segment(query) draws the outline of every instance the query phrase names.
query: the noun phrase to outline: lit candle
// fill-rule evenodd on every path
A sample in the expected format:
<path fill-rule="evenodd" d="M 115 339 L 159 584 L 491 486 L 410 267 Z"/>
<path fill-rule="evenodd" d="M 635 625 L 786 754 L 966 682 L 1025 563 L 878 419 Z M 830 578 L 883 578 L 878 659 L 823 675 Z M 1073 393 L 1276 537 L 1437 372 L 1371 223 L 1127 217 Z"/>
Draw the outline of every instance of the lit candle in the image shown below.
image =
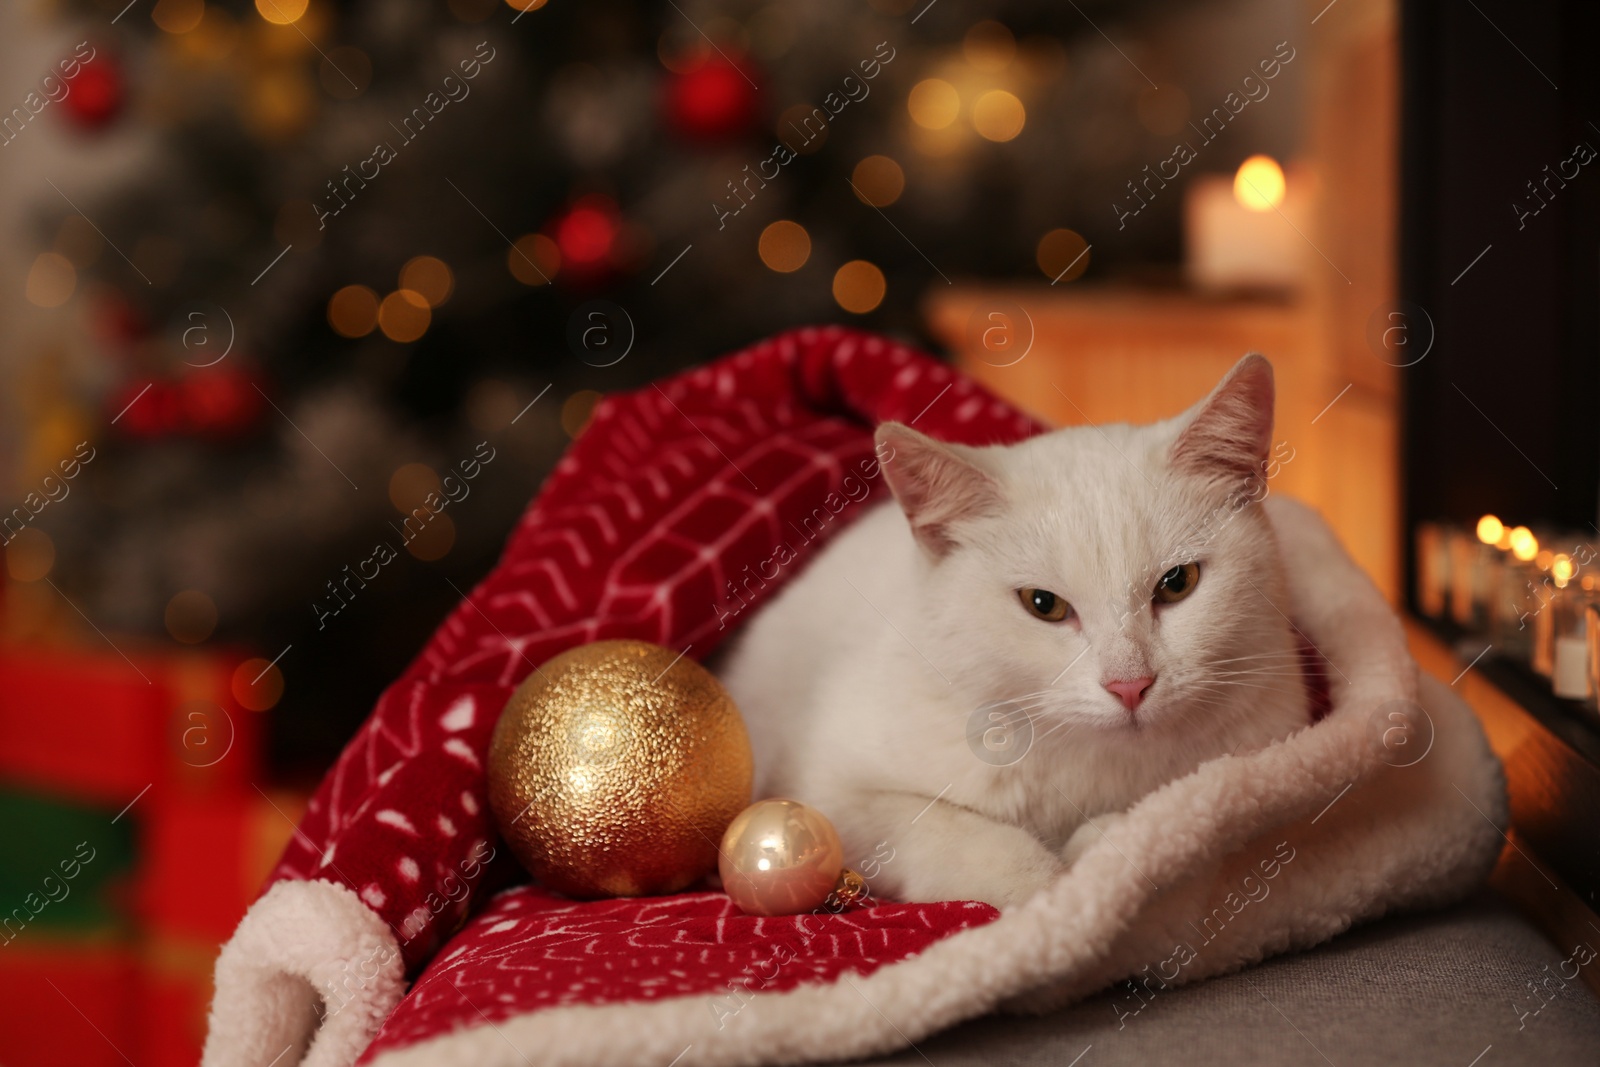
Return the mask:
<path fill-rule="evenodd" d="M 1552 681 L 1553 690 L 1558 697 L 1583 700 L 1591 695 L 1591 688 L 1586 627 L 1581 627 L 1572 633 L 1556 637 Z"/>
<path fill-rule="evenodd" d="M 1278 163 L 1266 156 L 1251 156 L 1231 178 L 1224 175 L 1197 175 L 1185 191 L 1184 216 L 1187 280 L 1201 290 L 1281 289 L 1294 287 L 1302 280 L 1308 247 L 1302 234 L 1312 229 L 1310 185 L 1297 173 L 1291 187 Z"/>
<path fill-rule="evenodd" d="M 1558 696 L 1579 701 L 1593 696 L 1588 634 L 1587 607 L 1596 601 L 1596 578 L 1588 573 L 1576 582 L 1578 565 L 1573 557 L 1565 553 L 1551 553 L 1548 562 L 1549 580 L 1553 589 L 1551 600 L 1542 614 L 1551 620 L 1541 629 L 1549 632 L 1548 670 L 1544 672 L 1551 678 L 1552 690 Z M 1539 644 L 1536 639 L 1535 667 L 1540 667 Z M 1541 552 L 1538 561 L 1546 554 Z"/>

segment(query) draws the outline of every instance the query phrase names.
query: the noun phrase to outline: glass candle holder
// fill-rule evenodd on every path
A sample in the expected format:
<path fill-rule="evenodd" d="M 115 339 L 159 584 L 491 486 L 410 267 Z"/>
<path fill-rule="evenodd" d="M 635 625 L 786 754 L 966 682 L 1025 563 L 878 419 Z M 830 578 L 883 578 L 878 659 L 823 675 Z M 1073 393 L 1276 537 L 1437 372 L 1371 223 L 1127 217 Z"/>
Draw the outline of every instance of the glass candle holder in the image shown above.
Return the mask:
<path fill-rule="evenodd" d="M 1524 598 L 1523 621 L 1531 627 L 1530 665 L 1535 672 L 1548 679 L 1553 677 L 1555 666 L 1557 617 L 1569 579 L 1556 576 L 1554 572 L 1556 553 L 1548 549 L 1542 549 L 1536 553 L 1533 563 L 1538 572 Z"/>
<path fill-rule="evenodd" d="M 1532 660 L 1534 627 L 1549 595 L 1538 569 L 1531 561 L 1504 559 L 1493 570 L 1494 587 L 1496 591 L 1489 604 L 1491 638 L 1499 654 L 1507 658 L 1528 662 Z"/>
<path fill-rule="evenodd" d="M 1478 632 L 1487 627 L 1489 620 L 1489 605 L 1498 586 L 1503 553 L 1493 546 L 1480 543 L 1465 533 L 1452 540 L 1450 601 L 1452 618 L 1459 626 Z"/>
<path fill-rule="evenodd" d="M 1592 669 L 1589 615 L 1595 610 L 1596 600 L 1578 585 L 1569 584 L 1558 590 L 1545 613 L 1551 616 L 1551 678 L 1553 692 L 1559 697 L 1577 700 L 1591 700 L 1595 691 L 1591 679 Z"/>
<path fill-rule="evenodd" d="M 1565 590 L 1553 590 L 1550 599 L 1543 604 L 1532 605 L 1531 614 L 1525 617 L 1531 624 L 1531 640 L 1530 665 L 1535 672 L 1548 679 L 1553 677 L 1555 669 L 1558 602 L 1564 598 Z"/>
<path fill-rule="evenodd" d="M 1419 611 L 1427 618 L 1441 619 L 1445 616 L 1449 591 L 1450 548 L 1449 541 L 1450 531 L 1436 523 L 1419 523 L 1415 533 L 1416 587 L 1415 598 Z"/>
<path fill-rule="evenodd" d="M 1586 670 L 1588 689 L 1587 705 L 1592 711 L 1600 707 L 1600 603 L 1589 597 L 1584 606 L 1585 626 Z"/>

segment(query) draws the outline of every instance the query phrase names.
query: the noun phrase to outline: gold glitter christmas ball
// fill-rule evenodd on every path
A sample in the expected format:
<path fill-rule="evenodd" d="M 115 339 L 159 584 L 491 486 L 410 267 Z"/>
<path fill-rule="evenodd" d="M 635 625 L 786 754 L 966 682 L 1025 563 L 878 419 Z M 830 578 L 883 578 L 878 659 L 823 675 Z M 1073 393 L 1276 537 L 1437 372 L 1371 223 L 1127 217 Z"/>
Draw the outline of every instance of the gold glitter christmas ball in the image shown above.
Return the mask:
<path fill-rule="evenodd" d="M 552 658 L 527 678 L 509 700 L 494 731 L 488 755 L 489 799 L 500 830 L 512 852 L 543 885 L 576 898 L 665 894 L 687 887 L 717 867 L 717 844 L 729 823 L 750 801 L 753 771 L 751 749 L 741 714 L 712 673 L 669 649 L 642 641 L 609 640 L 578 647 Z"/>

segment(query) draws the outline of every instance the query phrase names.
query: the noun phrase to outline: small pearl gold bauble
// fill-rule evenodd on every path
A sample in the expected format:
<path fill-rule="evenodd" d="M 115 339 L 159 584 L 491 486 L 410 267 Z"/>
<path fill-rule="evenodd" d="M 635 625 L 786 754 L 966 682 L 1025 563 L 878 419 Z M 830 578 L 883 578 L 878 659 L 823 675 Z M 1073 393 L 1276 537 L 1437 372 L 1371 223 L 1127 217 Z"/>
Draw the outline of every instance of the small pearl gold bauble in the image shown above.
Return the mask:
<path fill-rule="evenodd" d="M 754 803 L 735 818 L 723 836 L 718 868 L 724 889 L 743 912 L 763 916 L 798 914 L 824 908 L 838 910 L 864 897 L 867 887 L 859 874 L 844 867 L 842 843 L 834 827 L 820 811 L 796 801 L 779 798 Z"/>
<path fill-rule="evenodd" d="M 706 875 L 717 865 L 716 843 L 729 823 L 749 801 L 752 785 L 752 754 L 742 717 L 724 689 L 706 669 L 669 649 L 641 641 L 613 640 L 584 645 L 554 657 L 529 676 L 508 701 L 494 732 L 488 755 L 489 800 L 501 832 L 513 853 L 542 884 L 573 897 L 654 895 L 678 891 Z"/>

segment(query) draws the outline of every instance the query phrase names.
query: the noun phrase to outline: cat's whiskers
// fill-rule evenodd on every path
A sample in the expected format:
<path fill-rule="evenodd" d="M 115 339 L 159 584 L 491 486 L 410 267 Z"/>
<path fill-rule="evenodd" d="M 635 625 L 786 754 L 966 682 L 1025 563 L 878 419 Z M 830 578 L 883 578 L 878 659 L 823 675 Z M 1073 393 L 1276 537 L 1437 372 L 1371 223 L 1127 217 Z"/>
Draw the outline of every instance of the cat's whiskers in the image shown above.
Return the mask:
<path fill-rule="evenodd" d="M 1209 660 L 1207 665 L 1218 666 L 1226 664 L 1250 661 L 1279 660 L 1299 660 L 1303 657 L 1299 651 L 1285 651 L 1283 652 L 1269 652 L 1257 653 L 1241 656 Z"/>
<path fill-rule="evenodd" d="M 1035 710 L 1051 702 L 1049 693 L 1038 693 L 983 704 L 974 709 L 957 713 L 964 716 L 969 716 L 979 711 L 1018 712 Z"/>
<path fill-rule="evenodd" d="M 1015 703 L 1050 697 L 1059 691 L 1047 688 L 1030 693 L 1024 694 L 1014 697 L 1008 698 L 997 703 Z"/>
<path fill-rule="evenodd" d="M 1290 689 L 1300 688 L 1304 682 L 1298 674 L 1288 675 L 1265 673 L 1221 676 L 1213 675 L 1195 679 L 1189 684 L 1196 685 L 1208 685 L 1214 687 L 1252 683 L 1274 683 L 1280 680 L 1286 681 Z"/>
<path fill-rule="evenodd" d="M 1270 663 L 1247 667 L 1218 667 L 1214 673 L 1232 673 L 1236 672 L 1269 670 L 1285 672 L 1300 672 L 1300 664 L 1290 663 Z"/>
<path fill-rule="evenodd" d="M 1258 684 L 1250 682 L 1246 682 L 1223 680 L 1218 680 L 1215 684 L 1240 688 L 1247 688 L 1291 695 L 1298 691 L 1300 687 L 1269 685 Z"/>
<path fill-rule="evenodd" d="M 1179 722 L 1187 718 L 1190 711 L 1225 709 L 1237 709 L 1244 694 L 1237 693 L 1237 689 L 1250 688 L 1291 697 L 1304 690 L 1298 678 L 1289 686 L 1258 684 L 1254 681 L 1244 682 L 1218 678 L 1198 678 L 1186 683 L 1186 698 Z"/>
<path fill-rule="evenodd" d="M 1286 670 L 1275 668 L 1260 668 L 1249 670 L 1216 672 L 1211 676 L 1219 678 L 1252 677 L 1279 677 L 1303 679 L 1303 673 L 1297 669 L 1291 670 Z"/>
<path fill-rule="evenodd" d="M 1033 739 L 1036 744 L 1050 737 L 1065 726 L 1070 728 L 1066 731 L 1068 735 L 1087 720 L 1079 718 L 1070 718 L 1064 716 L 1053 726 Z"/>

